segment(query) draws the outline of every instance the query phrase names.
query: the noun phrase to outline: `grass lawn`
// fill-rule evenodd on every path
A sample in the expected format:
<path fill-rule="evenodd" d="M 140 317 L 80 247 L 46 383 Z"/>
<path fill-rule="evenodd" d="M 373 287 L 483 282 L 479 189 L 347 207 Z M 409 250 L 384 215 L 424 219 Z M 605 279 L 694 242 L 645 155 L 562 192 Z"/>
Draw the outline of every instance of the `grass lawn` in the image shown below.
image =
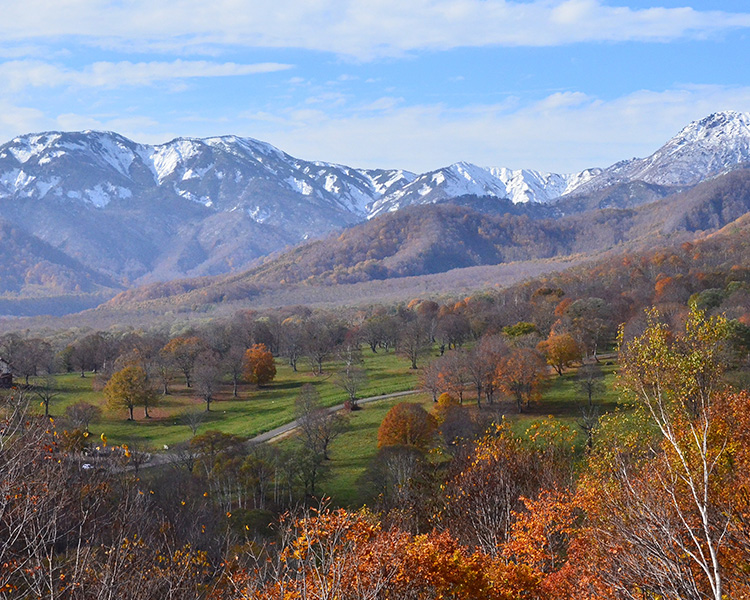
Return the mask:
<path fill-rule="evenodd" d="M 376 402 L 364 405 L 360 410 L 349 413 L 347 430 L 334 440 L 331 446 L 331 459 L 328 465 L 330 469 L 329 476 L 319 485 L 322 495 L 329 496 L 336 505 L 348 507 L 362 506 L 362 497 L 358 485 L 358 481 L 377 452 L 377 432 L 386 414 L 392 407 L 401 402 L 419 403 L 428 411 L 432 410 L 433 403 L 430 394 L 417 394 L 404 398 Z M 281 443 L 296 443 L 291 438 Z"/>
<path fill-rule="evenodd" d="M 206 414 L 198 432 L 212 429 L 247 437 L 253 436 L 288 422 L 294 418 L 294 401 L 302 386 L 307 383 L 313 384 L 320 394 L 322 403 L 328 407 L 345 401 L 346 393 L 334 384 L 334 374 L 340 365 L 335 362 L 326 363 L 323 376 L 315 376 L 303 365 L 296 374 L 284 361 L 277 361 L 277 376 L 272 384 L 260 389 L 248 384 L 240 386 L 238 399 L 231 396 L 232 388 L 229 383 L 224 384 L 211 405 L 211 412 Z M 179 415 L 186 411 L 204 411 L 206 405 L 178 380 L 171 388 L 172 394 L 160 397 L 160 405 L 150 410 L 152 419 L 144 419 L 142 407 L 135 408 L 135 422 L 127 421 L 127 409 L 111 410 L 107 407 L 103 392 L 91 389 L 94 377 L 89 374 L 83 379 L 76 372 L 57 376 L 60 394 L 52 400 L 50 409 L 53 416 L 62 415 L 66 407 L 78 401 L 85 401 L 101 407 L 104 415 L 90 426 L 92 434 L 104 433 L 112 444 L 124 443 L 157 450 L 188 439 L 191 434 L 190 429 L 179 421 Z M 409 369 L 409 361 L 391 352 L 373 354 L 368 350 L 363 353 L 368 380 L 357 396 L 366 397 L 416 388 L 416 372 Z"/>
<path fill-rule="evenodd" d="M 295 374 L 286 363 L 277 360 L 277 377 L 273 383 L 261 389 L 246 384 L 239 387 L 239 398 L 231 398 L 231 384 L 223 385 L 198 431 L 212 429 L 247 437 L 253 436 L 288 422 L 294 418 L 294 401 L 302 386 L 307 383 L 314 385 L 320 394 L 322 403 L 328 407 L 345 401 L 345 393 L 332 382 L 338 363 L 327 363 L 323 376 L 315 376 L 304 366 Z M 145 420 L 142 408 L 136 408 L 136 422 L 128 422 L 126 409 L 114 411 L 107 409 L 103 393 L 92 389 L 93 377 L 81 378 L 76 372 L 58 376 L 60 394 L 50 403 L 53 416 L 62 415 L 66 406 L 81 400 L 103 407 L 103 417 L 91 425 L 93 435 L 105 433 L 111 444 L 125 443 L 155 450 L 189 439 L 190 429 L 180 422 L 179 415 L 188 410 L 204 412 L 205 405 L 179 382 L 172 386 L 172 395 L 162 397 L 161 403 L 151 411 L 153 418 Z M 321 483 L 320 491 L 340 506 L 357 506 L 363 503 L 358 481 L 377 451 L 377 431 L 388 410 L 400 401 L 419 402 L 429 411 L 433 404 L 428 393 L 373 403 L 350 414 L 348 428 L 332 444 L 329 476 Z M 520 415 L 513 402 L 505 401 L 490 407 L 483 405 L 481 416 L 488 420 L 506 417 L 517 434 L 523 434 L 530 425 L 551 415 L 570 425 L 578 434 L 577 443 L 582 448 L 586 439 L 577 424 L 585 398 L 579 389 L 576 370 L 570 370 L 562 376 L 551 375 L 542 392 L 542 399 Z M 409 361 L 390 352 L 374 354 L 365 350 L 364 357 L 368 380 L 358 396 L 365 397 L 412 389 L 417 386 L 417 374 L 409 368 Z M 602 414 L 617 407 L 617 394 L 614 389 L 615 365 L 601 365 L 605 392 L 595 399 Z M 474 400 L 467 398 L 464 405 L 467 411 L 478 412 Z M 277 443 L 295 444 L 294 437 Z"/>
<path fill-rule="evenodd" d="M 331 449 L 330 471 L 327 478 L 319 484 L 321 493 L 330 497 L 336 506 L 352 507 L 361 506 L 364 501 L 357 482 L 377 452 L 377 433 L 381 422 L 392 406 L 403 401 L 420 403 L 428 411 L 432 411 L 433 403 L 429 394 L 420 394 L 405 398 L 374 403 L 363 406 L 362 410 L 351 413 L 346 431 L 333 441 Z M 542 393 L 542 399 L 526 412 L 518 414 L 514 402 L 505 401 L 490 408 L 483 404 L 482 416 L 487 419 L 499 419 L 505 416 L 516 434 L 521 435 L 535 422 L 546 418 L 551 415 L 570 426 L 577 434 L 576 444 L 582 449 L 585 443 L 585 436 L 576 423 L 581 417 L 580 409 L 586 400 L 578 388 L 577 370 L 571 370 L 560 376 L 554 375 L 549 378 Z M 593 400 L 600 408 L 600 414 L 614 410 L 617 405 L 617 393 L 614 388 L 614 365 L 601 365 L 605 391 Z M 476 414 L 477 408 L 473 400 L 466 399 L 463 408 Z M 292 438 L 288 438 L 277 443 L 292 444 L 297 442 Z"/>

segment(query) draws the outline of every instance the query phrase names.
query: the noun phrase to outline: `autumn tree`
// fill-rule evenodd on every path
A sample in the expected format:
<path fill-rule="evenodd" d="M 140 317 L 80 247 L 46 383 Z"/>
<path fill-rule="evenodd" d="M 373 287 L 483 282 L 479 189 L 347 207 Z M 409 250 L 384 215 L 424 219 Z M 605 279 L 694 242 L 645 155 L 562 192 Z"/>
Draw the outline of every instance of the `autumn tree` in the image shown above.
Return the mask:
<path fill-rule="evenodd" d="M 524 452 L 519 439 L 514 435 L 506 422 L 490 429 L 485 435 L 474 443 L 469 452 L 452 463 L 448 480 L 445 484 L 444 509 L 441 514 L 443 524 L 451 530 L 459 541 L 465 544 L 477 546 L 487 553 L 493 555 L 500 552 L 502 545 L 508 538 L 513 520 L 513 513 L 522 507 L 521 497 L 531 495 L 537 490 L 532 476 L 534 465 L 533 455 Z"/>
<path fill-rule="evenodd" d="M 479 396 L 483 393 L 488 403 L 493 405 L 497 386 L 495 380 L 495 371 L 502 358 L 508 354 L 509 350 L 504 337 L 500 334 L 484 335 L 472 350 L 469 359 L 468 370 L 471 380 L 475 387 Z"/>
<path fill-rule="evenodd" d="M 185 381 L 186 387 L 190 388 L 192 372 L 198 355 L 204 350 L 204 344 L 200 338 L 195 335 L 190 337 L 176 337 L 169 341 L 163 348 L 162 352 L 165 356 L 169 357 L 183 374 Z"/>
<path fill-rule="evenodd" d="M 476 430 L 476 426 L 466 410 L 460 406 L 458 401 L 452 397 L 449 393 L 442 393 L 432 411 L 437 423 L 439 431 L 447 447 L 450 451 L 454 451 L 462 441 L 473 439 Z"/>
<path fill-rule="evenodd" d="M 104 392 L 108 405 L 114 409 L 124 407 L 129 410 L 129 420 L 134 420 L 133 411 L 136 406 L 143 406 L 145 417 L 149 419 L 148 407 L 153 405 L 158 401 L 158 396 L 149 382 L 145 372 L 141 367 L 130 365 L 115 373 L 104 388 Z"/>
<path fill-rule="evenodd" d="M 536 351 L 524 348 L 515 348 L 501 359 L 496 368 L 494 382 L 503 392 L 515 399 L 519 413 L 530 406 L 531 401 L 538 395 L 539 387 L 545 375 L 545 368 L 541 357 Z"/>
<path fill-rule="evenodd" d="M 276 369 L 273 356 L 264 344 L 255 344 L 245 352 L 244 359 L 244 370 L 245 378 L 252 383 L 256 384 L 260 387 L 272 381 L 276 374 Z"/>
<path fill-rule="evenodd" d="M 458 399 L 459 404 L 463 404 L 463 397 L 471 381 L 471 373 L 469 367 L 469 358 L 468 354 L 462 351 L 452 350 L 440 357 L 435 362 L 439 370 L 439 377 L 442 383 L 441 389 L 446 391 L 454 397 Z M 481 396 L 478 401 L 481 403 Z"/>
<path fill-rule="evenodd" d="M 669 598 L 725 598 L 738 561 L 750 558 L 746 547 L 737 554 L 735 529 L 747 505 L 733 492 L 746 476 L 745 453 L 735 454 L 732 450 L 748 434 L 734 425 L 748 422 L 748 403 L 723 390 L 724 348 L 729 326 L 723 317 L 707 318 L 705 314 L 693 307 L 682 332 L 675 332 L 662 322 L 656 310 L 649 312 L 645 332 L 628 341 L 621 339 L 621 385 L 640 410 L 644 421 L 655 427 L 656 435 L 636 445 L 627 442 L 629 455 L 620 450 L 609 453 L 607 467 L 597 469 L 598 473 L 612 473 L 614 482 L 602 482 L 613 491 L 602 497 L 605 501 L 599 512 L 599 525 L 608 537 L 606 542 L 618 548 L 618 575 L 611 574 L 625 590 L 649 588 L 655 594 Z M 632 449 L 641 447 L 635 456 Z"/>
<path fill-rule="evenodd" d="M 547 340 L 543 341 L 538 344 L 537 348 L 544 356 L 548 364 L 561 376 L 565 368 L 569 367 L 572 362 L 581 358 L 581 351 L 576 341 L 571 335 L 566 333 L 560 334 L 551 333 Z"/>
<path fill-rule="evenodd" d="M 438 361 L 434 360 L 421 368 L 419 375 L 419 385 L 420 389 L 430 393 L 434 402 L 437 403 L 439 394 L 443 391 L 445 382 L 440 376 L 440 365 Z"/>
<path fill-rule="evenodd" d="M 396 445 L 412 446 L 425 451 L 432 444 L 437 425 L 435 418 L 426 411 L 418 404 L 402 402 L 390 409 L 380 426 L 378 432 L 378 448 Z"/>

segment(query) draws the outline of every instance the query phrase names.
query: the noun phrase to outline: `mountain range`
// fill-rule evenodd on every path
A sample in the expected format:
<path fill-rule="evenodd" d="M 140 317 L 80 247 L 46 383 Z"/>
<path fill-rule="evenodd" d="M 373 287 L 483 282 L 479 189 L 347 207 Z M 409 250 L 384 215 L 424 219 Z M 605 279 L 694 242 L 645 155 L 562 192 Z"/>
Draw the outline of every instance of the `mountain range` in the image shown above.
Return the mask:
<path fill-rule="evenodd" d="M 367 258 L 348 264 L 361 254 L 344 245 L 334 253 L 350 260 L 338 270 L 338 279 L 358 280 L 413 273 L 407 263 L 427 265 L 423 270 L 507 261 L 526 257 L 562 255 L 582 246 L 563 235 L 543 235 L 538 231 L 584 230 L 587 220 L 608 233 L 574 233 L 584 241 L 598 238 L 601 247 L 641 237 L 649 226 L 643 211 L 631 215 L 626 234 L 615 235 L 603 209 L 631 210 L 644 204 L 671 199 L 673 221 L 681 219 L 690 204 L 689 190 L 750 163 L 750 114 L 722 111 L 690 124 L 651 156 L 569 174 L 481 167 L 461 162 L 422 175 L 395 169 L 358 169 L 329 163 L 303 161 L 261 141 L 231 136 L 197 139 L 180 138 L 158 146 L 139 144 L 117 134 L 105 132 L 52 132 L 20 136 L 0 147 L 0 298 L 16 300 L 76 296 L 80 300 L 61 311 L 94 305 L 134 286 L 179 278 L 242 272 L 267 273 L 264 282 L 330 278 L 321 274 L 336 267 L 306 258 L 293 277 L 264 256 L 338 230 L 348 239 L 360 236 Z M 390 259 L 385 267 L 370 234 L 347 233 L 349 227 L 378 220 L 414 205 L 437 205 L 436 218 L 424 213 L 406 213 L 399 226 L 427 231 L 428 224 L 455 214 L 439 207 L 446 203 L 462 204 L 473 212 L 504 216 L 504 225 L 494 225 L 483 249 L 479 239 L 451 241 L 475 258 L 419 255 L 420 246 L 395 236 L 404 260 Z M 397 226 L 390 220 L 379 231 Z M 735 192 L 744 186 L 732 179 Z M 477 235 L 470 226 L 463 236 Z"/>

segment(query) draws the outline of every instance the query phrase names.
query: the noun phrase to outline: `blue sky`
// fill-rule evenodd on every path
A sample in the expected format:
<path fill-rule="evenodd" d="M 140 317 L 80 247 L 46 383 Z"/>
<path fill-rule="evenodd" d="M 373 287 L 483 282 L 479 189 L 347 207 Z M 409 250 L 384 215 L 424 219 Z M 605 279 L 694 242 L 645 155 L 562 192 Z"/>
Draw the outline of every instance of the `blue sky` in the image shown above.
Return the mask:
<path fill-rule="evenodd" d="M 750 4 L 745 0 L 306 0 L 245 1 L 147 0 L 0 0 L 0 142 L 31 131 L 97 129 L 114 130 L 139 142 L 158 143 L 180 136 L 242 135 L 264 140 L 295 156 L 363 167 L 397 167 L 422 172 L 462 160 L 481 165 L 568 172 L 649 154 L 690 121 L 719 110 L 750 111 Z"/>

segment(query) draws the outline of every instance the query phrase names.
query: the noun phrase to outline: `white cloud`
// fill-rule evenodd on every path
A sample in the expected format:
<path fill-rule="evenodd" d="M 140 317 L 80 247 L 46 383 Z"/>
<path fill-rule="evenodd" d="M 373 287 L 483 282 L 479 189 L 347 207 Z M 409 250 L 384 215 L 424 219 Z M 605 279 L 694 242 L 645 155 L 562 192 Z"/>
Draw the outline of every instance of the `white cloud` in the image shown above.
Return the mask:
<path fill-rule="evenodd" d="M 750 13 L 731 13 L 724 11 L 700 11 L 689 7 L 640 9 L 606 5 L 600 0 L 536 0 L 529 2 L 502 0 L 343 0 L 315 0 L 302 3 L 295 0 L 257 0 L 249 3 L 236 0 L 174 0 L 170 3 L 147 0 L 100 1 L 96 0 L 25 0 L 0 0 L 0 37 L 6 44 L 36 42 L 67 36 L 82 38 L 88 43 L 109 47 L 126 47 L 132 51 L 206 52 L 218 46 L 292 48 L 333 52 L 361 59 L 398 55 L 417 50 L 485 46 L 550 46 L 590 41 L 664 41 L 688 37 L 702 37 L 731 29 L 750 27 Z"/>
<path fill-rule="evenodd" d="M 0 81 L 6 90 L 17 91 L 29 87 L 50 87 L 67 86 L 117 88 L 127 86 L 144 86 L 157 82 L 202 77 L 217 77 L 249 75 L 279 71 L 289 69 L 291 65 L 276 63 L 243 64 L 177 60 L 170 62 L 96 62 L 81 70 L 72 69 L 36 60 L 7 61 L 0 65 Z"/>
<path fill-rule="evenodd" d="M 609 101 L 578 92 L 556 93 L 529 105 L 520 105 L 515 98 L 502 103 L 451 108 L 445 105 L 406 105 L 402 99 L 382 98 L 370 106 L 361 105 L 345 108 L 323 105 L 312 108 L 302 102 L 299 106 L 251 111 L 237 115 L 220 115 L 213 119 L 177 115 L 154 118 L 134 112 L 107 115 L 68 113 L 48 116 L 38 110 L 9 104 L 0 100 L 0 141 L 31 131 L 95 129 L 114 130 L 139 142 L 160 143 L 181 135 L 201 137 L 226 133 L 244 135 L 270 142 L 291 155 L 306 159 L 335 162 L 357 167 L 398 167 L 423 172 L 462 160 L 486 166 L 502 166 L 558 172 L 571 172 L 594 166 L 606 166 L 623 159 L 649 155 L 691 121 L 719 110 L 750 111 L 750 86 L 738 87 L 689 85 L 665 90 L 640 90 Z"/>
<path fill-rule="evenodd" d="M 394 108 L 404 102 L 404 98 L 385 96 L 360 107 L 360 110 L 367 111 L 386 111 Z"/>
<path fill-rule="evenodd" d="M 17 106 L 0 100 L 0 139 L 8 139 L 22 133 L 26 133 L 32 131 L 38 131 L 51 128 L 51 121 L 45 117 L 43 112 L 35 108 L 23 107 Z"/>
<path fill-rule="evenodd" d="M 560 172 L 571 172 L 594 166 L 604 167 L 623 159 L 649 155 L 691 121 L 719 110 L 750 111 L 750 87 L 686 86 L 663 91 L 638 91 L 607 102 L 581 93 L 555 94 L 531 105 L 513 107 L 513 102 L 495 105 L 476 105 L 457 109 L 439 105 L 399 106 L 380 112 L 359 110 L 343 116 L 323 111 L 290 111 L 278 114 L 284 122 L 253 119 L 246 125 L 236 125 L 247 134 L 273 143 L 292 155 L 307 159 L 331 161 L 359 167 L 398 167 L 423 172 L 462 160 L 486 166 L 502 166 Z"/>

